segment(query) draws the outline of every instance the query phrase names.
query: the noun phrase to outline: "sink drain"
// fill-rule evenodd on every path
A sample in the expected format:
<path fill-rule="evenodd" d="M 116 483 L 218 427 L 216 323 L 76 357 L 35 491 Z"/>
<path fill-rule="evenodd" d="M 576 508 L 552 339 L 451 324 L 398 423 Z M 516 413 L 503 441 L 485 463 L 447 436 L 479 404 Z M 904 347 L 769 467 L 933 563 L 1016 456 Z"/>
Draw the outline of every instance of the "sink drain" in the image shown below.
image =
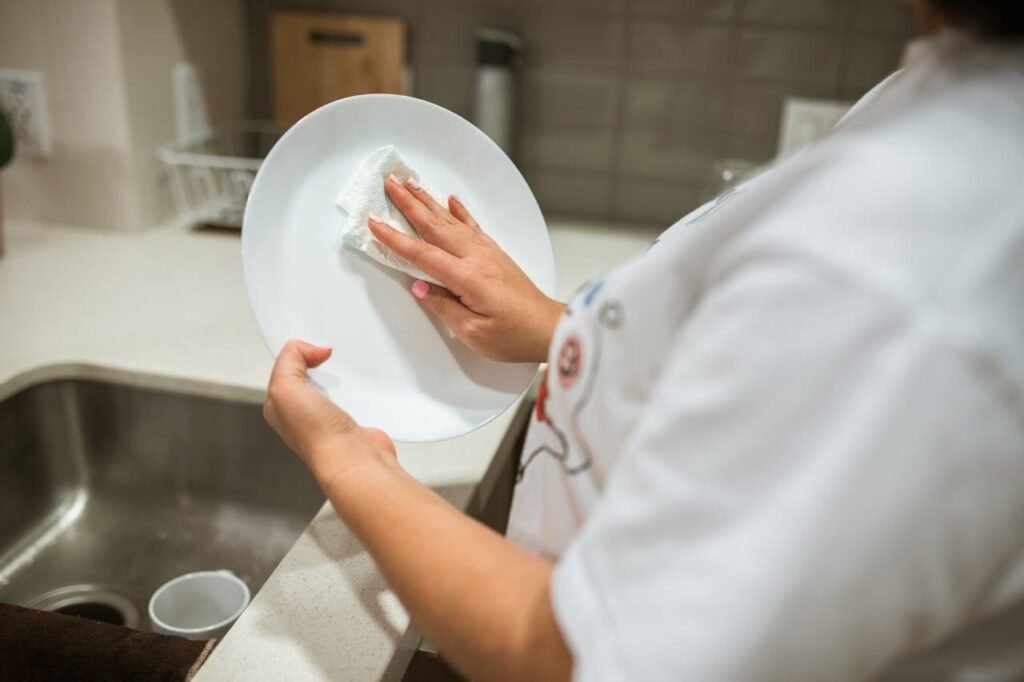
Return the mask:
<path fill-rule="evenodd" d="M 32 608 L 85 618 L 96 621 L 135 628 L 138 626 L 138 611 L 129 599 L 105 587 L 94 585 L 74 585 L 56 589 L 42 595 L 26 605 Z"/>

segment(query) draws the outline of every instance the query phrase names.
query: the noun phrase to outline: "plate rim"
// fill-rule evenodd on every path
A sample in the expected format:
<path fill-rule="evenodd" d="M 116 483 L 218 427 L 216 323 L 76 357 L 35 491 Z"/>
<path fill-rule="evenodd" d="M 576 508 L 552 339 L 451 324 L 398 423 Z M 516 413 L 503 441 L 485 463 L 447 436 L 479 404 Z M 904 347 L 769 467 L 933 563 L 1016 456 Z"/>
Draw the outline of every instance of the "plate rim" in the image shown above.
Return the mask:
<path fill-rule="evenodd" d="M 546 231 L 550 232 L 546 220 L 533 191 L 519 169 L 504 150 L 490 137 L 469 120 L 457 113 L 428 100 L 407 95 L 388 93 L 367 93 L 334 100 L 320 106 L 306 114 L 288 128 L 275 143 L 261 163 L 249 191 L 243 215 L 239 254 L 242 262 L 243 278 L 249 307 L 264 346 L 275 361 L 278 355 L 270 345 L 266 332 L 255 307 L 249 284 L 251 275 L 247 262 L 248 242 L 246 226 L 250 221 L 252 206 L 251 197 L 255 194 L 264 174 L 264 169 L 284 145 L 285 141 L 304 123 L 315 116 L 323 115 L 326 110 L 359 100 L 391 100 L 432 109 L 444 115 L 454 117 L 467 125 L 469 129 L 498 155 L 515 173 L 519 174 L 527 188 L 531 207 L 539 217 Z M 425 444 L 443 442 L 467 436 L 483 428 L 503 415 L 522 401 L 523 397 L 529 393 L 538 379 L 543 362 L 517 364 L 534 365 L 533 375 L 520 392 L 516 395 L 501 409 L 482 421 L 459 433 L 427 438 L 395 438 L 388 434 L 394 443 Z M 546 295 L 553 296 L 557 288 L 557 271 L 549 238 L 550 270 L 551 274 L 550 291 L 544 291 Z M 341 409 L 346 409 L 335 403 L 329 396 L 325 396 Z"/>

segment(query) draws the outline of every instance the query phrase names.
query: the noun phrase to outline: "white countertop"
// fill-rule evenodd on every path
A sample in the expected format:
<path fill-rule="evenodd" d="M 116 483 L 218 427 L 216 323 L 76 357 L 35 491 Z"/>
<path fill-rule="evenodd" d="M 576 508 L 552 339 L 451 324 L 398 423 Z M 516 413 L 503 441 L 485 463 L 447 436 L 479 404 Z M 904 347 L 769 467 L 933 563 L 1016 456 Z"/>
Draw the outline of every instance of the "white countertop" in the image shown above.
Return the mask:
<path fill-rule="evenodd" d="M 159 228 L 136 235 L 46 225 L 8 224 L 5 228 L 6 255 L 0 261 L 0 399 L 49 377 L 96 376 L 255 402 L 260 400 L 272 363 L 248 307 L 241 270 L 238 234 Z M 200 672 L 198 680 L 320 679 L 355 680 L 400 678 L 416 638 L 405 612 L 365 552 L 325 504 Z M 411 473 L 463 508 L 488 467 L 515 412 L 511 409 L 486 426 L 463 437 L 442 443 L 398 445 L 399 460 Z M 551 226 L 560 298 L 565 300 L 583 281 L 646 249 L 658 233 L 652 229 L 599 226 L 583 222 L 555 221 Z"/>

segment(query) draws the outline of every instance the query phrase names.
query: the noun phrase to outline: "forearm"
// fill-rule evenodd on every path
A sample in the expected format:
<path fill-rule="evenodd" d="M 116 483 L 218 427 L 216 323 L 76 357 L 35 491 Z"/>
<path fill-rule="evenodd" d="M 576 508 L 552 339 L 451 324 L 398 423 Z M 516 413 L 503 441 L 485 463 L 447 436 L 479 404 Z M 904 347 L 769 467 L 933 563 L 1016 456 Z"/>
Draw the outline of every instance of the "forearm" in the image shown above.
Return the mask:
<path fill-rule="evenodd" d="M 554 619 L 548 592 L 553 565 L 519 548 L 485 526 L 465 516 L 402 470 L 395 460 L 381 459 L 366 463 L 322 483 L 336 511 L 367 548 L 415 622 L 455 666 L 473 679 L 568 679 L 572 660 Z"/>

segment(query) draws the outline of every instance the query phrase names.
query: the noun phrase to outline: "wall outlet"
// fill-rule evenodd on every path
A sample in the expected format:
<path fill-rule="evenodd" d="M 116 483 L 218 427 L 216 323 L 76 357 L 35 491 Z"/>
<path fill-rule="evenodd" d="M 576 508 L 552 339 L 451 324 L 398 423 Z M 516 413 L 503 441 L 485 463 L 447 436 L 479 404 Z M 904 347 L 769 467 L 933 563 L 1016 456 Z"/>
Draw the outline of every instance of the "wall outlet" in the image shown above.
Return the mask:
<path fill-rule="evenodd" d="M 791 98 L 785 101 L 780 133 L 779 156 L 787 156 L 827 136 L 850 109 L 851 103 L 838 101 Z"/>
<path fill-rule="evenodd" d="M 51 152 L 50 138 L 46 106 L 46 99 L 42 75 L 37 72 L 9 69 L 0 69 L 0 106 L 10 122 L 16 142 L 18 156 L 35 157 L 48 157 Z"/>

